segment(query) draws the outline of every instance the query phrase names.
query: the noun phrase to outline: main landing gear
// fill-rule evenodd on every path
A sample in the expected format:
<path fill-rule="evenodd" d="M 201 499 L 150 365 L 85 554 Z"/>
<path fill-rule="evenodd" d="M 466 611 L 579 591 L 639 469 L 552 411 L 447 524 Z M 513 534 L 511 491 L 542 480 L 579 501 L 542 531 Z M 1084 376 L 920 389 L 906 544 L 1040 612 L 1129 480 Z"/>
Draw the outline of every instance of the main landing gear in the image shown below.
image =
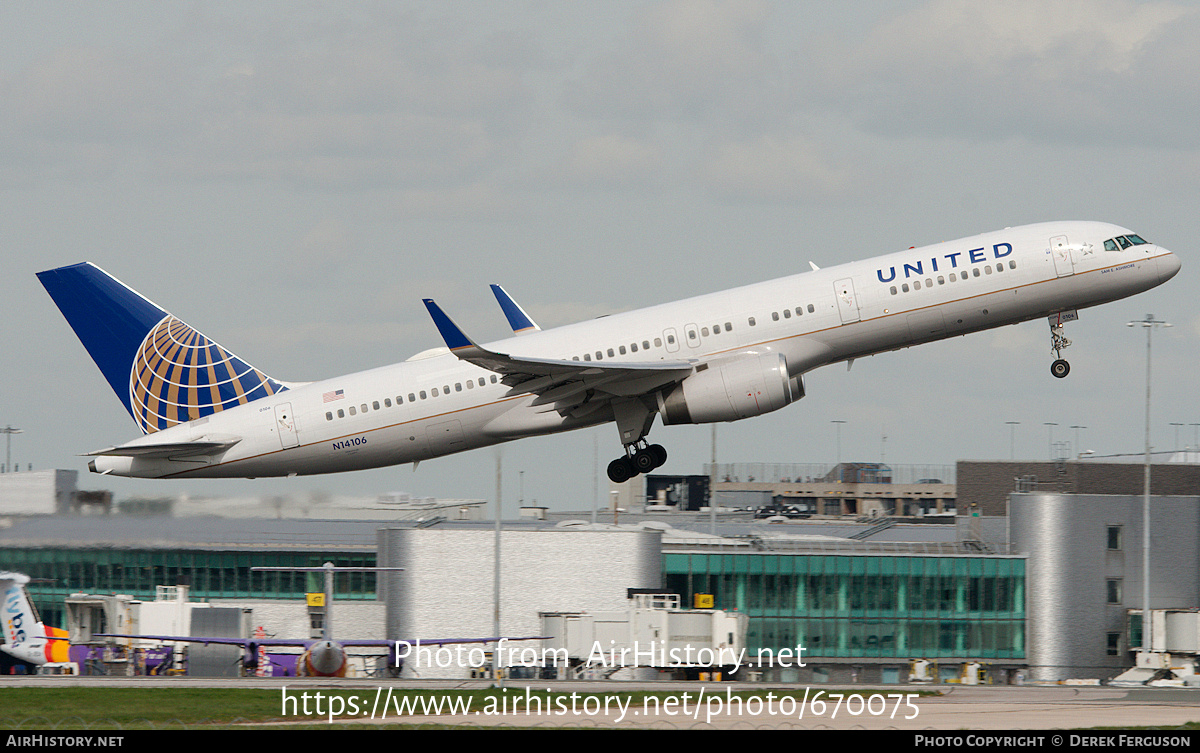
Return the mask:
<path fill-rule="evenodd" d="M 1063 331 L 1061 317 L 1050 317 L 1051 346 L 1056 358 L 1050 368 L 1052 375 L 1057 378 L 1064 378 L 1070 373 L 1070 366 L 1068 362 L 1061 358 L 1061 351 L 1070 345 L 1071 341 L 1063 335 Z"/>
<path fill-rule="evenodd" d="M 644 440 L 625 446 L 626 456 L 614 460 L 608 465 L 607 474 L 611 481 L 615 483 L 622 483 L 639 474 L 647 473 L 663 465 L 667 459 L 667 453 L 664 447 L 658 444 L 648 445 Z"/>
<path fill-rule="evenodd" d="M 639 474 L 647 473 L 663 465 L 667 459 L 667 451 L 660 445 L 648 445 L 645 439 L 653 423 L 655 414 L 640 397 L 614 400 L 612 404 L 613 415 L 625 450 L 625 456 L 612 461 L 609 465 L 607 471 L 608 476 L 613 483 L 620 484 Z"/>

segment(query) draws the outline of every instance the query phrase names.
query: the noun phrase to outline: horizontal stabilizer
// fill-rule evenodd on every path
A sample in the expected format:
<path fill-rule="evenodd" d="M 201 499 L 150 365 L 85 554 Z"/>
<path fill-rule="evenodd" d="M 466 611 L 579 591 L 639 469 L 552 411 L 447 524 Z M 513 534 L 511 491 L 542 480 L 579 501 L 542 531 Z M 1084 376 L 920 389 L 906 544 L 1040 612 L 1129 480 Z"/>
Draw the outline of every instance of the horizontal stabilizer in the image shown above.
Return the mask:
<path fill-rule="evenodd" d="M 188 442 L 137 444 L 110 447 L 102 450 L 86 453 L 85 456 L 113 456 L 143 458 L 149 459 L 199 455 L 216 455 L 236 445 L 241 438 L 234 438 L 226 440 L 200 440 Z"/>

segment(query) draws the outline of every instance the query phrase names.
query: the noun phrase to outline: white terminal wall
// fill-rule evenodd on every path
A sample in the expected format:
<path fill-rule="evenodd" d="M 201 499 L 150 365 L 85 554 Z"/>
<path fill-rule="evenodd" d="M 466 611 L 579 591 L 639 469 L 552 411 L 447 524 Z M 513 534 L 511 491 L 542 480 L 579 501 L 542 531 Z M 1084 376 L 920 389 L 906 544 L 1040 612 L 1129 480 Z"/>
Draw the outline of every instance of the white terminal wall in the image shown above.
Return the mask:
<path fill-rule="evenodd" d="M 1142 496 L 1082 495 L 1038 492 L 1009 495 L 1009 523 L 1013 554 L 1027 554 L 1027 656 L 1033 680 L 1054 681 L 1071 678 L 1109 679 L 1130 666 L 1129 611 L 1143 608 L 1142 585 Z M 1151 609 L 1193 609 L 1200 606 L 1200 497 L 1151 497 Z M 1109 548 L 1108 528 L 1120 527 L 1118 546 Z M 1109 655 L 1107 634 L 1119 635 L 1118 652 Z M 1119 582 L 1117 601 L 1109 602 L 1108 581 Z"/>
<path fill-rule="evenodd" d="M 547 530 L 501 532 L 501 634 L 508 637 L 541 635 L 539 612 L 610 611 L 627 609 L 627 588 L 662 588 L 661 531 Z M 399 639 L 493 636 L 493 608 L 494 530 L 477 530 L 388 528 L 379 530 L 378 565 L 405 568 L 404 572 L 379 575 L 379 594 L 387 606 L 387 637 Z"/>
<path fill-rule="evenodd" d="M 46 515 L 69 511 L 72 498 L 75 493 L 78 473 L 73 470 L 45 470 L 0 474 L 0 515 Z"/>
<path fill-rule="evenodd" d="M 212 607 L 232 607 L 251 610 L 250 629 L 262 627 L 269 636 L 284 639 L 319 637 L 310 630 L 310 612 L 304 600 L 211 599 Z M 335 594 L 332 613 L 333 640 L 380 640 L 384 638 L 384 605 L 376 601 L 338 601 Z"/>

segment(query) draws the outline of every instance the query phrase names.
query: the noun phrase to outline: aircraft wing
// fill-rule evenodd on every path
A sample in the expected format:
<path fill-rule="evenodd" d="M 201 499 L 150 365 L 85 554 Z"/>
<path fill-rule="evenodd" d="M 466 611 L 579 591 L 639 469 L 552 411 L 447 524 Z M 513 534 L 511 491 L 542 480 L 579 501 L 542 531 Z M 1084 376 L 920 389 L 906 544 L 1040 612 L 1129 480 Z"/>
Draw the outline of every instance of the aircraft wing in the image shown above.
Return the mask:
<path fill-rule="evenodd" d="M 245 648 L 250 645 L 269 647 L 273 646 L 305 648 L 322 640 L 311 638 L 304 639 L 270 638 L 242 638 L 140 634 L 119 634 L 97 633 L 95 637 L 187 642 L 206 644 L 235 645 Z M 528 637 L 500 637 L 395 640 L 379 639 L 368 639 L 334 640 L 343 647 L 391 647 L 398 643 L 409 646 L 428 645 L 442 645 L 476 643 L 492 643 L 500 640 L 509 641 L 547 640 L 547 636 L 532 636 Z"/>
<path fill-rule="evenodd" d="M 239 646 L 245 649 L 252 647 L 285 647 L 306 648 L 323 640 L 318 638 L 242 638 L 220 637 L 141 634 L 119 634 L 97 633 L 94 637 L 134 639 L 156 641 L 187 642 L 192 643 Z M 385 647 L 390 648 L 396 643 L 407 643 L 403 641 L 393 641 L 382 639 L 359 639 L 361 640 L 335 641 L 342 646 L 367 647 Z M 422 643 L 435 643 L 435 641 L 422 641 Z M 467 641 L 446 641 L 450 642 L 469 642 Z"/>
<path fill-rule="evenodd" d="M 669 384 L 679 382 L 693 373 L 697 362 L 686 360 L 646 362 L 588 361 L 542 359 L 507 355 L 480 347 L 455 325 L 432 299 L 423 300 L 448 348 L 459 358 L 502 375 L 502 382 L 511 387 L 510 394 L 531 393 L 537 395 L 533 406 L 553 404 L 559 414 L 578 416 L 585 415 L 617 398 L 635 398 Z"/>
<path fill-rule="evenodd" d="M 352 640 L 338 641 L 341 645 L 349 647 L 358 647 L 400 644 L 408 646 L 468 644 L 475 643 L 493 643 L 499 641 L 513 642 L 518 641 L 543 640 L 549 640 L 550 636 L 529 636 L 525 637 L 484 637 L 480 638 L 406 639 L 380 641 L 376 640 Z"/>
<path fill-rule="evenodd" d="M 140 634 L 119 634 L 95 633 L 95 637 L 187 642 L 223 645 L 236 645 L 244 648 L 250 644 L 266 646 L 287 646 L 306 647 L 319 639 L 232 638 L 225 637 L 191 636 Z"/>

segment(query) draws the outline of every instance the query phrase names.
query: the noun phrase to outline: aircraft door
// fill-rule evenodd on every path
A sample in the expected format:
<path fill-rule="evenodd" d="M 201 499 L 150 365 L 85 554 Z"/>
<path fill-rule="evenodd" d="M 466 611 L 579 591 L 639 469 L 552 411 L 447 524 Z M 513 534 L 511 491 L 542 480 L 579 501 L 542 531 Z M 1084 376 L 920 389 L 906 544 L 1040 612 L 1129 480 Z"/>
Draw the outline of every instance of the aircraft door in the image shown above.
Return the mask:
<path fill-rule="evenodd" d="M 283 449 L 295 447 L 299 444 L 295 421 L 290 403 L 282 403 L 275 406 L 274 410 L 277 430 Z"/>
<path fill-rule="evenodd" d="M 687 345 L 691 348 L 697 348 L 700 344 L 700 338 L 699 327 L 695 324 L 688 324 L 684 326 L 685 334 L 685 340 Z"/>
<path fill-rule="evenodd" d="M 836 299 L 842 323 L 847 324 L 859 321 L 860 317 L 859 309 L 851 277 L 834 282 Z"/>
<path fill-rule="evenodd" d="M 1055 236 L 1050 239 L 1050 245 L 1057 276 L 1061 277 L 1070 275 L 1074 273 L 1074 267 L 1072 255 L 1067 236 Z"/>

